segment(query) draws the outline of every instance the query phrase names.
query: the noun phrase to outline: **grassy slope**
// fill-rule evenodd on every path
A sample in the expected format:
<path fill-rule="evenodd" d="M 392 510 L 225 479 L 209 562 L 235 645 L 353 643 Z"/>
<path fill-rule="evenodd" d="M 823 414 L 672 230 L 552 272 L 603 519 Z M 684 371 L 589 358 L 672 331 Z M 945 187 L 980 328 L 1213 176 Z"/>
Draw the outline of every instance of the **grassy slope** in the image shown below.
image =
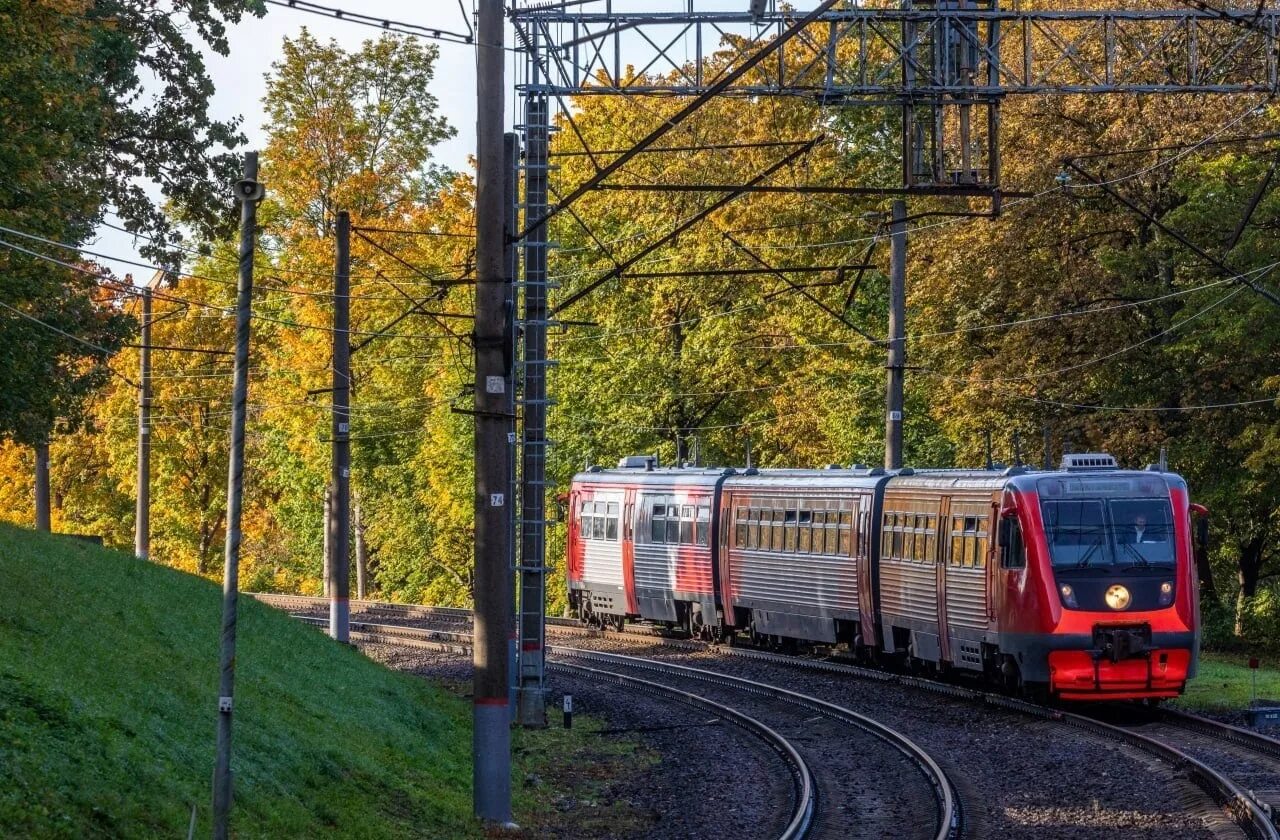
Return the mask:
<path fill-rule="evenodd" d="M 1209 711 L 1218 712 L 1237 711 L 1249 708 L 1253 675 L 1247 665 L 1249 655 L 1233 653 L 1201 652 L 1198 676 L 1189 683 L 1186 694 L 1176 702 L 1176 706 L 1192 711 Z M 1274 660 L 1263 659 L 1257 673 L 1257 698 L 1274 703 L 1280 696 L 1280 673 Z"/>
<path fill-rule="evenodd" d="M 193 803 L 199 805 L 199 834 L 206 835 L 215 725 L 220 591 L 207 581 L 77 542 L 0 526 L 0 836 L 105 837 L 184 836 Z M 235 732 L 236 828 L 240 837 L 455 837 L 475 834 L 470 817 L 469 709 L 465 701 L 421 680 L 391 672 L 278 613 L 242 598 L 239 636 Z"/>

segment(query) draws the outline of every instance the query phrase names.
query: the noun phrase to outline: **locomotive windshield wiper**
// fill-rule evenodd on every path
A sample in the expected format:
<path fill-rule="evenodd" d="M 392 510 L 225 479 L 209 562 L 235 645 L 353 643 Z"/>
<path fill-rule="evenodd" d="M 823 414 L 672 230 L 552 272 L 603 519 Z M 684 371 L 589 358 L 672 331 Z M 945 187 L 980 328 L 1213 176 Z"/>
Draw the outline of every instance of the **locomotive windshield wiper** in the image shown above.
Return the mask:
<path fill-rule="evenodd" d="M 1096 551 L 1102 544 L 1102 540 L 1100 539 L 1095 542 L 1081 558 L 1076 567 L 1082 569 L 1088 567 L 1090 559 Z"/>
<path fill-rule="evenodd" d="M 1137 560 L 1137 562 L 1124 568 L 1123 571 L 1130 571 L 1136 568 L 1146 568 L 1151 565 L 1150 561 L 1138 550 L 1128 543 L 1119 543 L 1127 552 Z"/>

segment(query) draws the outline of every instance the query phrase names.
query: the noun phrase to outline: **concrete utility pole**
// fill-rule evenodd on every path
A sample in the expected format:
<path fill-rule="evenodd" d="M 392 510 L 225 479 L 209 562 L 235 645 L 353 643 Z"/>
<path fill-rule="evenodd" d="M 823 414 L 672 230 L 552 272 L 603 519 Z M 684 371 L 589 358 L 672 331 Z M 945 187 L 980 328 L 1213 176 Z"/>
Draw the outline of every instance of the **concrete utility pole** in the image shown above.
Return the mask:
<path fill-rule="evenodd" d="M 507 452 L 508 405 L 512 379 L 504 332 L 509 291 L 504 272 L 505 259 L 503 190 L 504 40 L 504 9 L 502 0 L 479 0 L 477 30 L 477 137 L 475 349 L 475 543 L 473 651 L 473 783 L 475 816 L 489 823 L 508 824 L 511 820 L 510 712 L 508 702 L 507 648 L 510 607 L 510 539 Z"/>
<path fill-rule="evenodd" d="M 355 494 L 353 509 L 353 524 L 356 564 L 357 597 L 360 601 L 366 599 L 367 589 L 367 550 L 361 504 L 359 494 Z"/>
<path fill-rule="evenodd" d="M 47 439 L 34 445 L 35 459 L 35 527 L 37 531 L 51 532 L 51 524 L 49 464 L 49 445 Z"/>
<path fill-rule="evenodd" d="M 330 603 L 330 634 L 335 640 L 345 643 L 349 642 L 349 608 L 350 474 L 350 312 L 350 214 L 346 211 L 338 211 L 336 226 L 336 261 L 332 347 L 333 366 L 332 409 L 332 534 L 329 541 Z"/>
<path fill-rule="evenodd" d="M 141 318 L 140 363 L 138 417 L 138 447 L 136 491 L 135 538 L 135 556 L 146 560 L 149 555 L 150 471 L 150 452 L 151 364 L 150 355 L 152 308 L 151 287 L 143 289 L 141 297 L 142 314 Z"/>
<path fill-rule="evenodd" d="M 323 520 L 322 543 L 322 591 L 323 597 L 330 597 L 332 573 L 332 539 L 333 527 L 332 504 L 332 484 L 326 484 L 323 493 Z"/>
<path fill-rule="evenodd" d="M 142 291 L 141 302 L 142 309 L 141 324 L 138 435 L 138 463 L 136 485 L 135 556 L 144 559 L 149 558 L 150 518 L 150 469 L 151 425 L 150 418 L 153 396 L 151 386 L 151 364 L 152 292 L 162 284 L 168 273 L 159 269 Z"/>
<path fill-rule="evenodd" d="M 230 833 L 230 811 L 232 799 L 231 749 L 238 597 L 238 568 L 240 551 L 245 434 L 247 406 L 250 327 L 254 258 L 256 242 L 256 207 L 265 192 L 257 180 L 258 158 L 256 151 L 245 155 L 243 178 L 235 183 L 235 194 L 242 206 L 239 258 L 239 270 L 228 483 L 228 498 L 223 596 L 216 761 L 213 788 L 213 840 L 228 840 Z"/>
<path fill-rule="evenodd" d="M 905 332 L 905 291 L 907 240 L 905 218 L 906 214 L 905 201 L 895 199 L 892 204 L 890 224 L 891 240 L 890 274 L 888 377 L 887 400 L 885 468 L 894 469 L 902 467 L 902 445 L 904 398 L 904 374 L 906 359 Z"/>

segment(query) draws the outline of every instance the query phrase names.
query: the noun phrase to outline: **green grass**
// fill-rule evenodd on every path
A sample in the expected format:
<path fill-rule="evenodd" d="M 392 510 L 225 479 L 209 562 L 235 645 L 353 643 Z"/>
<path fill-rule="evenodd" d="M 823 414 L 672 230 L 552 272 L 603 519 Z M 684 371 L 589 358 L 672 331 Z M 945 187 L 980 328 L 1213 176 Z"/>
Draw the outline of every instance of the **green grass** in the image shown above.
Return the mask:
<path fill-rule="evenodd" d="M 1189 682 L 1186 693 L 1176 703 L 1176 707 L 1197 711 L 1227 712 L 1244 710 L 1250 705 L 1253 675 L 1248 666 L 1248 655 L 1235 653 L 1201 652 L 1198 676 Z M 1263 659 L 1257 673 L 1257 696 L 1259 700 L 1280 701 L 1280 661 Z"/>
<path fill-rule="evenodd" d="M 216 712 L 221 589 L 208 581 L 75 541 L 0 525 L 0 837 L 184 837 L 193 805 L 198 806 L 198 835 L 207 837 Z M 272 609 L 241 598 L 234 740 L 235 803 L 233 823 L 237 837 L 449 838 L 481 835 L 471 818 L 469 705 L 466 700 L 424 680 L 391 671 Z M 545 779 L 557 773 L 558 755 L 588 751 L 605 777 L 628 759 L 633 747 L 576 731 L 568 736 L 549 730 L 516 739 L 521 754 L 517 778 L 538 780 L 518 785 L 517 817 L 537 823 L 556 817 Z"/>

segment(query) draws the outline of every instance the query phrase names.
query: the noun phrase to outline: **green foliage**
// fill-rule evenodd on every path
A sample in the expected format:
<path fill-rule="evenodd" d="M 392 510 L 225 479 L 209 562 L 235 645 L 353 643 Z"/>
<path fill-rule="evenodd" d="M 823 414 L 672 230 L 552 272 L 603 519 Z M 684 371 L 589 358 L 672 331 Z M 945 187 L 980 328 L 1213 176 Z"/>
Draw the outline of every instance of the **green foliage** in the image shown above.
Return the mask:
<path fill-rule="evenodd" d="M 204 235 L 229 229 L 223 194 L 237 163 L 228 149 L 241 142 L 234 125 L 210 120 L 207 111 L 212 90 L 197 43 L 187 39 L 192 29 L 207 46 L 225 54 L 224 20 L 237 21 L 246 10 L 261 15 L 261 1 L 207 0 L 170 12 L 147 0 L 0 0 L 0 209 L 0 225 L 75 245 L 84 241 L 107 210 L 115 212 L 130 229 L 157 237 L 142 250 L 155 258 L 173 257 L 169 247 L 180 239 L 173 222 L 144 190 L 143 178 L 157 184 L 166 203 Z M 0 252 L 0 271 L 5 278 L 0 299 L 0 438 L 32 443 L 80 427 L 84 400 L 105 384 L 110 374 L 106 359 L 132 334 L 132 326 L 91 277 L 7 248 Z M 65 262 L 80 260 L 75 253 L 6 234 L 5 240 Z M 152 98 L 143 88 L 143 75 L 162 92 Z M 18 309 L 49 326 L 21 317 Z"/>

